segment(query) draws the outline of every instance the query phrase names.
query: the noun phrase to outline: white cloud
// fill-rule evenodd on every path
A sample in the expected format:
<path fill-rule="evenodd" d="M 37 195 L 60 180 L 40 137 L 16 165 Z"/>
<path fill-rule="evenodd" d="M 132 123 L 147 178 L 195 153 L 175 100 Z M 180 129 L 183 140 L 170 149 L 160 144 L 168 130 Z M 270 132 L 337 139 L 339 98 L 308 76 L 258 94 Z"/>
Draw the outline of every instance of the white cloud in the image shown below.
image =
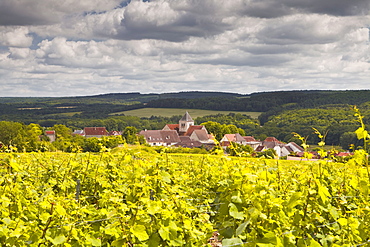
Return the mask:
<path fill-rule="evenodd" d="M 28 28 L 26 27 L 15 27 L 17 28 L 1 27 L 0 25 L 0 45 L 12 47 L 27 47 L 31 46 L 33 39 L 29 34 Z"/>
<path fill-rule="evenodd" d="M 106 11 L 118 6 L 121 1 L 119 0 L 66 0 L 62 1 L 58 0 L 2 0 L 0 3 L 0 25 L 41 25 L 55 23 L 62 21 L 63 17 L 70 15 L 94 11 L 98 12 L 102 11 Z"/>
<path fill-rule="evenodd" d="M 83 1 L 5 0 L 0 3 L 0 85 L 2 89 L 0 96 L 15 96 L 19 94 L 39 96 L 86 95 L 114 92 L 162 92 L 192 90 L 223 91 L 244 93 L 271 90 L 308 89 L 354 89 L 367 88 L 370 69 L 369 31 L 366 27 L 370 24 L 368 0 L 337 0 L 337 5 L 332 4 L 334 0 L 313 0 L 311 5 L 302 0 L 268 0 L 264 1 L 244 0 L 205 0 L 201 1 L 191 0 L 117 1 L 101 0 Z"/>

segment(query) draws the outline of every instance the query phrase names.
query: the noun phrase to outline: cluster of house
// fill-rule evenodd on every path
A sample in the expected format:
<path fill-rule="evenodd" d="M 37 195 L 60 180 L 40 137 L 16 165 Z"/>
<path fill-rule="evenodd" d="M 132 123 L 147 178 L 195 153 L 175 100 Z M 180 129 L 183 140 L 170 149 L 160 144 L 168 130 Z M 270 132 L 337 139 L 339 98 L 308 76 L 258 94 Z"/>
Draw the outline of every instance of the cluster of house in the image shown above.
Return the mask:
<path fill-rule="evenodd" d="M 199 125 L 195 125 L 193 120 L 187 111 L 181 119 L 180 119 L 178 124 L 166 124 L 162 130 L 142 130 L 137 134 L 142 136 L 150 146 L 169 146 L 193 148 L 202 147 L 211 150 L 216 144 L 214 136 L 208 132 L 205 126 Z M 295 154 L 295 156 L 302 157 L 304 153 L 303 148 L 294 142 L 286 143 L 281 142 L 274 137 L 267 137 L 264 141 L 257 140 L 251 136 L 242 136 L 238 133 L 234 134 L 225 134 L 218 144 L 225 150 L 233 143 L 236 143 L 242 145 L 249 145 L 256 152 L 262 152 L 269 149 L 273 149 L 279 157 L 288 156 L 288 159 L 294 159 L 295 157 L 290 155 Z M 82 130 L 75 130 L 72 135 L 79 135 L 88 138 L 94 137 L 99 138 L 106 136 L 115 136 L 122 135 L 122 131 L 112 131 L 108 132 L 105 127 L 86 127 Z M 54 130 L 47 130 L 44 135 L 48 136 L 51 142 L 56 141 L 56 134 Z M 351 152 L 341 152 L 334 155 L 343 157 L 353 155 Z M 316 158 L 320 158 L 318 154 L 314 152 L 310 153 Z"/>
<path fill-rule="evenodd" d="M 194 122 L 190 115 L 186 112 L 184 116 L 179 120 L 179 124 L 166 124 L 162 130 L 143 130 L 138 133 L 143 136 L 148 144 L 152 146 L 167 146 L 190 147 L 207 147 L 211 148 L 215 145 L 214 138 L 211 134 L 209 134 L 205 126 L 199 125 L 194 125 Z"/>
<path fill-rule="evenodd" d="M 190 147 L 202 147 L 211 148 L 216 145 L 214 136 L 208 132 L 204 125 L 194 125 L 194 121 L 187 111 L 184 116 L 180 119 L 178 124 L 168 124 L 161 130 L 143 130 L 138 134 L 143 136 L 148 144 L 152 146 L 167 146 Z M 299 154 L 304 152 L 303 148 L 293 142 L 287 143 L 283 143 L 272 137 L 268 137 L 263 141 L 255 140 L 255 138 L 251 136 L 242 136 L 237 133 L 235 134 L 227 134 L 221 139 L 220 143 L 221 147 L 225 149 L 233 143 L 237 143 L 243 145 L 249 145 L 257 152 L 261 152 L 270 149 L 274 149 L 279 157 L 286 156 L 293 153 Z"/>
<path fill-rule="evenodd" d="M 108 132 L 105 127 L 86 127 L 82 130 L 76 130 L 71 134 L 75 135 L 79 135 L 88 138 L 94 137 L 98 138 L 102 138 L 104 136 L 115 136 L 122 135 L 122 132 L 120 131 L 112 131 Z M 54 142 L 56 139 L 56 132 L 53 130 L 47 130 L 46 132 L 45 130 L 45 135 L 50 138 L 50 142 Z"/>

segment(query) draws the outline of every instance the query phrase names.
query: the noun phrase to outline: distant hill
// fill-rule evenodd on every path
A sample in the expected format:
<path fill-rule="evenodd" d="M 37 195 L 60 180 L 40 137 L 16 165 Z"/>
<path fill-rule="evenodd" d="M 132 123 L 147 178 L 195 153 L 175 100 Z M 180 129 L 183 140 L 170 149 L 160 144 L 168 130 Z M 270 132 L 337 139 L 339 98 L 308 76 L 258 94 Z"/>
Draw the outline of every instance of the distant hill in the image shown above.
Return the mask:
<path fill-rule="evenodd" d="M 131 93 L 114 93 L 86 96 L 57 97 L 0 97 L 0 103 L 57 103 L 61 104 L 62 103 L 107 103 L 112 101 L 117 102 L 123 103 L 134 102 L 146 103 L 154 100 L 158 100 L 171 98 L 192 99 L 202 98 L 209 97 L 241 97 L 244 95 L 235 93 L 215 92 L 201 92 L 196 91 L 192 92 L 187 92 L 167 93 L 157 94 L 153 93 L 149 94 L 142 94 L 137 92 Z"/>
<path fill-rule="evenodd" d="M 288 91 L 266 92 L 255 93 L 248 95 L 239 95 L 228 97 L 208 97 L 187 99 L 175 98 L 165 98 L 149 101 L 146 107 L 167 108 L 187 108 L 196 109 L 244 111 L 267 112 L 273 110 L 275 111 L 287 108 L 291 109 L 312 108 L 330 104 L 335 104 L 358 105 L 370 101 L 370 90 L 346 91 L 323 91 L 315 90 L 311 91 Z"/>
<path fill-rule="evenodd" d="M 0 119 L 7 121 L 19 121 L 26 122 L 49 119 L 87 119 L 101 119 L 109 117 L 109 114 L 131 110 L 145 108 L 166 108 L 195 109 L 225 111 L 254 112 L 262 112 L 259 118 L 262 125 L 271 117 L 287 110 L 315 108 L 323 107 L 327 105 L 359 105 L 364 103 L 370 101 L 370 90 L 329 91 L 311 90 L 305 91 L 287 91 L 263 92 L 248 94 L 244 94 L 220 92 L 184 92 L 155 94 L 127 93 L 113 93 L 89 96 L 67 97 L 0 97 Z"/>

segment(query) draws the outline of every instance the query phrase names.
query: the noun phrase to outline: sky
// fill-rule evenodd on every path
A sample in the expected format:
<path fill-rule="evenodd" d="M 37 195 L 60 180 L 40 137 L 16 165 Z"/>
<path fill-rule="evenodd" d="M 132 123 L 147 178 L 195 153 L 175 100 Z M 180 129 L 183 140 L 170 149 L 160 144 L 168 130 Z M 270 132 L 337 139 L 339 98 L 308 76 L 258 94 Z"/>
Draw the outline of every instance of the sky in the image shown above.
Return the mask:
<path fill-rule="evenodd" d="M 349 90 L 370 89 L 370 0 L 364 0 L 145 0 L 0 0 L 0 97 L 45 97 L 78 96 L 128 92 L 155 93 L 190 91 L 212 91 L 248 94 L 256 92 L 292 90 Z"/>

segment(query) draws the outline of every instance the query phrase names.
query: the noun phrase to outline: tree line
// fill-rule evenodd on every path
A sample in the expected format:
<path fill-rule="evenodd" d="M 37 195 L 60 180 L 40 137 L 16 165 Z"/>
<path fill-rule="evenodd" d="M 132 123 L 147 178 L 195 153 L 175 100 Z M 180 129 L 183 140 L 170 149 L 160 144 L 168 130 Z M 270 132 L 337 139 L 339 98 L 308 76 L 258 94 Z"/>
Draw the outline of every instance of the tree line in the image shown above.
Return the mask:
<path fill-rule="evenodd" d="M 15 147 L 19 150 L 26 151 L 58 150 L 69 151 L 80 149 L 84 151 L 93 151 L 110 148 L 125 142 L 130 143 L 144 142 L 137 139 L 136 133 L 144 129 L 162 129 L 166 124 L 177 123 L 182 115 L 169 117 L 153 116 L 149 118 L 142 118 L 131 116 L 114 116 L 103 119 L 66 119 L 61 122 L 56 120 L 41 120 L 37 123 L 24 123 L 4 121 L 0 122 L 0 140 L 3 145 L 3 149 L 7 147 Z M 307 144 L 315 144 L 319 142 L 319 138 L 314 133 L 313 128 L 318 129 L 321 133 L 325 133 L 325 140 L 327 145 L 340 146 L 346 151 L 352 144 L 358 147 L 363 145 L 354 132 L 357 128 L 358 124 L 353 111 L 349 105 L 329 105 L 313 109 L 286 109 L 278 114 L 270 117 L 262 126 L 259 120 L 246 115 L 233 113 L 212 115 L 195 118 L 195 124 L 201 124 L 219 140 L 226 134 L 238 134 L 252 136 L 263 141 L 267 136 L 272 136 L 284 142 L 293 141 L 300 144 L 299 140 L 291 133 L 295 132 L 307 138 Z M 122 140 L 109 137 L 102 140 L 88 140 L 79 136 L 72 136 L 73 129 L 81 129 L 85 127 L 106 127 L 108 131 L 116 130 L 125 132 Z M 45 128 L 41 123 L 56 131 L 58 140 L 51 145 L 44 134 Z M 370 101 L 359 106 L 364 114 L 364 122 L 368 122 L 370 113 Z"/>
<path fill-rule="evenodd" d="M 3 103 L 0 108 L 0 116 L 2 120 L 17 122 L 27 126 L 34 123 L 46 129 L 59 124 L 64 125 L 73 130 L 82 128 L 103 126 L 109 130 L 117 130 L 121 131 L 130 126 L 138 130 L 149 129 L 162 129 L 167 123 L 177 123 L 181 116 L 163 117 L 154 116 L 143 118 L 122 115 L 118 116 L 108 115 L 113 112 L 140 107 L 177 107 L 185 109 L 193 108 L 215 110 L 229 110 L 258 111 L 262 112 L 258 119 L 252 119 L 248 116 L 240 114 L 212 115 L 201 117 L 195 119 L 196 124 L 206 123 L 214 135 L 218 138 L 229 129 L 262 140 L 268 136 L 273 136 L 284 142 L 297 141 L 291 132 L 295 132 L 307 137 L 307 143 L 312 144 L 317 143 L 318 139 L 312 131 L 312 127 L 319 129 L 321 133 L 326 133 L 326 141 L 328 145 L 340 145 L 343 149 L 347 149 L 350 143 L 359 146 L 363 145 L 356 138 L 353 132 L 358 124 L 353 116 L 351 105 L 357 105 L 364 113 L 364 121 L 369 122 L 370 104 L 370 90 L 360 90 L 358 91 L 302 91 L 280 92 L 269 92 L 252 94 L 247 96 L 222 94 L 206 95 L 211 97 L 202 97 L 207 94 L 195 93 L 188 93 L 186 98 L 181 98 L 181 94 L 155 95 L 147 96 L 151 98 L 145 106 L 141 103 L 131 105 L 119 100 L 120 94 L 107 96 L 93 97 L 76 108 L 74 108 L 78 102 L 78 97 L 69 102 L 58 99 L 48 102 L 35 100 L 31 102 L 13 102 Z M 103 97 L 110 97 L 111 101 L 103 103 L 96 100 L 107 100 Z M 140 98 L 140 94 L 132 94 L 135 99 Z M 233 124 L 235 128 L 224 127 Z M 176 95 L 176 98 L 169 98 Z"/>
<path fill-rule="evenodd" d="M 143 144 L 144 140 L 137 136 L 137 128 L 129 126 L 125 128 L 121 135 L 108 136 L 104 136 L 101 138 L 91 137 L 93 138 L 86 138 L 80 135 L 74 134 L 71 128 L 61 124 L 56 124 L 48 130 L 55 130 L 55 141 L 51 142 L 44 128 L 37 124 L 32 123 L 28 125 L 16 122 L 0 121 L 0 152 L 41 152 L 52 151 L 75 152 L 99 152 L 112 149 L 126 143 L 135 144 L 133 143 Z"/>

